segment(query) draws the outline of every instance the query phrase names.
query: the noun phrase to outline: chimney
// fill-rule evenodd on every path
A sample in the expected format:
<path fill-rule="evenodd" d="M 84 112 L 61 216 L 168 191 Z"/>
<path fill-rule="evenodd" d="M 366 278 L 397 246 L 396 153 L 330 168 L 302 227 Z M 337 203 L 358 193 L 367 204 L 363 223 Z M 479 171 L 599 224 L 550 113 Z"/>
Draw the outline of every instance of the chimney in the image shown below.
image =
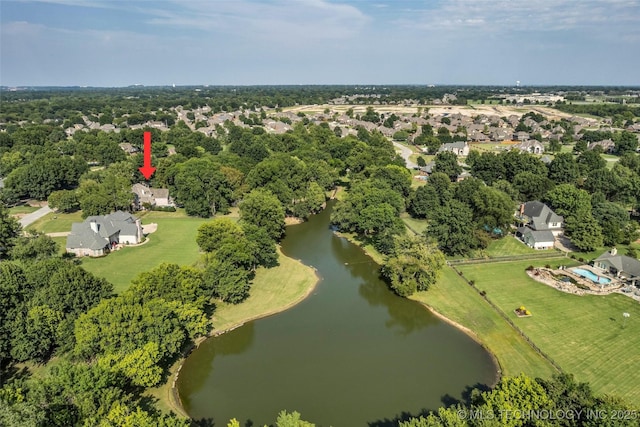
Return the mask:
<path fill-rule="evenodd" d="M 524 214 L 525 205 L 523 202 L 520 206 L 520 215 L 523 216 Z"/>
<path fill-rule="evenodd" d="M 98 225 L 95 220 L 91 220 L 90 223 L 91 230 L 96 233 L 98 233 L 98 229 L 99 229 Z"/>
<path fill-rule="evenodd" d="M 617 253 L 617 248 L 615 247 L 613 247 L 610 252 L 611 254 L 611 256 L 615 256 Z"/>

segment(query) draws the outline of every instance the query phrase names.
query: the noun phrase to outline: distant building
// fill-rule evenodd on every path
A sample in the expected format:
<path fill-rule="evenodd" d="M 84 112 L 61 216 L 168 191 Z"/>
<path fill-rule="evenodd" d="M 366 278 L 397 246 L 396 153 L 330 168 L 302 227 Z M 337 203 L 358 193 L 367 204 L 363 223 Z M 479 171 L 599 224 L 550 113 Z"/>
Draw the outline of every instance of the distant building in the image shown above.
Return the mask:
<path fill-rule="evenodd" d="M 458 142 L 446 143 L 441 146 L 438 151 L 441 152 L 445 152 L 447 151 L 452 152 L 458 156 L 467 156 L 469 153 L 469 144 L 465 141 L 456 141 Z"/>
<path fill-rule="evenodd" d="M 146 205 L 164 207 L 174 206 L 174 205 L 169 195 L 169 189 L 151 188 L 141 183 L 137 183 L 132 186 L 132 191 L 135 195 L 134 206 L 136 210 L 140 210 Z"/>

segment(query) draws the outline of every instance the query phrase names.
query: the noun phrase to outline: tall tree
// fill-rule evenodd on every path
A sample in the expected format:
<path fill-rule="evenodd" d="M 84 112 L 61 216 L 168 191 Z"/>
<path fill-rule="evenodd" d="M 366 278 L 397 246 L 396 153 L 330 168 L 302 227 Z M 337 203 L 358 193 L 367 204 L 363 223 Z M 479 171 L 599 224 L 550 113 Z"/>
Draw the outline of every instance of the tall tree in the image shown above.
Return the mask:
<path fill-rule="evenodd" d="M 9 210 L 0 202 L 0 259 L 6 257 L 8 253 L 14 245 L 16 237 L 19 235 L 21 229 L 20 225 L 16 219 L 9 215 Z"/>
<path fill-rule="evenodd" d="M 275 240 L 280 239 L 284 233 L 284 217 L 285 219 L 284 209 L 278 198 L 268 191 L 255 189 L 248 194 L 240 204 L 240 217 L 242 222 L 252 224 L 265 229 L 269 235 Z"/>
<path fill-rule="evenodd" d="M 424 237 L 404 235 L 394 237 L 394 249 L 391 255 L 382 268 L 382 274 L 388 281 L 392 289 L 400 296 L 408 296 L 418 291 L 425 291 L 437 281 L 445 260 L 443 254 L 432 244 L 428 244 Z"/>

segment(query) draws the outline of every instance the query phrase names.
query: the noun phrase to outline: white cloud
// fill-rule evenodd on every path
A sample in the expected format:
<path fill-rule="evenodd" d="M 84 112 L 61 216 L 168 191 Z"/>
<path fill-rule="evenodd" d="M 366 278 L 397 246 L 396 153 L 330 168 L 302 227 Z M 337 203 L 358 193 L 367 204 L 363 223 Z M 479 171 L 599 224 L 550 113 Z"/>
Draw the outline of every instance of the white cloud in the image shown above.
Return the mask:
<path fill-rule="evenodd" d="M 265 41 L 274 41 L 292 44 L 313 40 L 336 40 L 354 37 L 369 22 L 369 18 L 356 7 L 346 4 L 331 3 L 323 0 L 294 1 L 280 0 L 265 2 L 254 0 L 239 0 L 235 1 L 212 1 L 172 2 L 180 8 L 170 10 L 166 8 L 150 11 L 154 16 L 149 22 L 158 25 L 202 30 L 208 32 L 223 33 L 234 37 L 251 38 L 258 42 Z"/>

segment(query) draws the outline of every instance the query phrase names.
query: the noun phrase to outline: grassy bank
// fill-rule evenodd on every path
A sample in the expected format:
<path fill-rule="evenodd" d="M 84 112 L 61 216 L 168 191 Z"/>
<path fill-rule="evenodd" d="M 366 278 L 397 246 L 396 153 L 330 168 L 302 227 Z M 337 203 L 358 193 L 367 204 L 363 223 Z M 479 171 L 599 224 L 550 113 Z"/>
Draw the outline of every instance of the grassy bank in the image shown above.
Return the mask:
<path fill-rule="evenodd" d="M 454 322 L 472 331 L 472 335 L 476 336 L 496 357 L 501 367 L 503 375 L 516 375 L 521 372 L 536 377 L 550 377 L 555 371 L 552 365 L 535 351 L 488 303 L 451 268 L 447 266 L 443 271 L 440 280 L 429 291 L 416 293 L 410 298 L 424 304 Z"/>
<path fill-rule="evenodd" d="M 492 263 L 458 266 L 468 280 L 474 280 L 477 287 L 487 292 L 487 297 L 512 319 L 536 345 L 566 371 L 575 375 L 578 380 L 589 382 L 595 392 L 619 395 L 630 402 L 640 402 L 640 358 L 637 353 L 640 346 L 640 304 L 629 297 L 616 294 L 605 296 L 580 296 L 564 293 L 533 280 L 526 275 L 525 269 L 528 265 L 567 264 L 571 260 L 563 259 Z M 512 311 L 523 304 L 534 316 L 527 318 L 518 318 Z M 624 326 L 623 312 L 631 313 Z M 469 309 L 468 304 L 460 304 Z"/>
<path fill-rule="evenodd" d="M 307 266 L 296 260 L 286 257 L 278 250 L 280 266 L 270 269 L 259 268 L 253 281 L 249 298 L 240 304 L 235 305 L 221 303 L 217 306 L 213 316 L 213 328 L 212 335 L 253 320 L 283 311 L 295 305 L 311 293 L 318 281 L 318 278 L 313 268 Z M 166 383 L 159 387 L 147 390 L 147 394 L 156 399 L 159 407 L 164 411 L 171 411 L 185 415 L 173 397 L 172 386 L 175 375 L 182 360 L 171 367 L 169 379 Z"/>
<path fill-rule="evenodd" d="M 549 377 L 556 371 L 552 365 L 534 350 L 516 330 L 512 327 L 490 305 L 451 268 L 447 266 L 443 270 L 442 275 L 438 283 L 427 291 L 415 294 L 410 298 L 423 304 L 463 329 L 482 343 L 496 358 L 501 367 L 503 375 L 516 375 L 521 372 L 536 377 Z M 370 245 L 365 245 L 356 239 L 354 235 L 346 233 L 341 235 L 363 248 L 376 262 L 381 263 L 385 258 Z M 497 244 L 509 246 L 511 242 Z"/>

